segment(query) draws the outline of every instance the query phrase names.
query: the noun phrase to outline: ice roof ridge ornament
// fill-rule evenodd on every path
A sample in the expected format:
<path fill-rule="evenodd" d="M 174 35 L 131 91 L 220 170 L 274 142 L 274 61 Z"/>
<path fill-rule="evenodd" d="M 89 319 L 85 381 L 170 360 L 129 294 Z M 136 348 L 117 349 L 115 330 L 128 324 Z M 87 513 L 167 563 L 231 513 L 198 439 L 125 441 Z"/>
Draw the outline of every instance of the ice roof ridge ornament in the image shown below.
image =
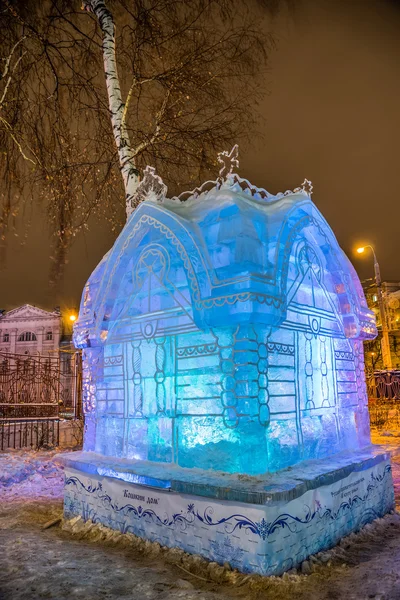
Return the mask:
<path fill-rule="evenodd" d="M 279 192 L 276 194 L 272 194 L 263 188 L 259 188 L 253 185 L 246 179 L 240 177 L 235 174 L 230 178 L 229 187 L 234 189 L 235 187 L 240 188 L 240 191 L 258 200 L 262 200 L 268 202 L 273 202 L 281 199 L 287 196 L 300 193 L 311 198 L 313 187 L 311 181 L 305 179 L 301 186 L 296 188 L 293 190 L 287 190 L 284 192 Z"/>
<path fill-rule="evenodd" d="M 226 185 L 230 187 L 238 186 L 242 192 L 249 194 L 253 197 L 260 200 L 273 201 L 292 194 L 301 193 L 311 197 L 313 189 L 312 182 L 306 178 L 301 185 L 293 190 L 288 190 L 283 193 L 272 194 L 263 188 L 259 188 L 253 185 L 246 179 L 242 178 L 232 171 L 235 168 L 239 168 L 238 151 L 238 145 L 236 144 L 229 153 L 225 151 L 218 154 L 218 161 L 223 165 L 219 173 L 219 177 L 216 183 L 217 189 Z"/>
<path fill-rule="evenodd" d="M 237 144 L 235 144 L 230 152 L 226 151 L 220 152 L 217 156 L 218 162 L 222 164 L 217 182 L 223 183 L 223 182 L 228 180 L 233 174 L 233 169 L 235 168 L 239 169 L 239 161 L 238 156 L 239 152 L 239 148 Z"/>
<path fill-rule="evenodd" d="M 230 152 L 224 151 L 218 153 L 217 158 L 218 162 L 222 164 L 222 166 L 219 172 L 219 178 L 215 181 L 209 180 L 193 190 L 183 192 L 176 197 L 173 197 L 172 200 L 183 202 L 191 198 L 196 198 L 203 194 L 207 193 L 213 189 L 220 189 L 225 182 L 233 175 L 233 168 L 239 168 L 239 162 L 238 158 L 239 148 L 237 144 L 235 144 Z"/>
<path fill-rule="evenodd" d="M 282 199 L 287 196 L 300 193 L 311 198 L 313 191 L 313 186 L 311 181 L 305 178 L 301 186 L 292 190 L 287 190 L 273 195 L 263 188 L 259 188 L 253 185 L 246 179 L 242 178 L 233 171 L 239 168 L 239 148 L 236 143 L 230 151 L 225 151 L 218 153 L 217 159 L 221 166 L 217 180 L 213 181 L 209 180 L 194 189 L 189 191 L 185 191 L 180 194 L 169 199 L 171 201 L 182 203 L 190 199 L 196 199 L 214 189 L 220 189 L 229 188 L 248 195 L 255 199 L 270 202 Z M 133 199 L 132 200 L 132 212 L 137 208 L 140 203 L 146 200 L 158 203 L 162 203 L 166 198 L 168 188 L 160 176 L 156 174 L 154 167 L 148 166 L 144 169 L 143 177 L 139 184 Z"/>
<path fill-rule="evenodd" d="M 311 197 L 313 192 L 313 186 L 311 180 L 305 179 L 300 187 L 294 189 L 294 193 L 302 192 Z"/>
<path fill-rule="evenodd" d="M 166 196 L 168 188 L 160 176 L 156 174 L 154 167 L 146 166 L 143 172 L 143 177 L 138 186 L 135 194 L 132 200 L 132 212 L 136 209 L 140 203 L 146 200 L 162 203 Z"/>

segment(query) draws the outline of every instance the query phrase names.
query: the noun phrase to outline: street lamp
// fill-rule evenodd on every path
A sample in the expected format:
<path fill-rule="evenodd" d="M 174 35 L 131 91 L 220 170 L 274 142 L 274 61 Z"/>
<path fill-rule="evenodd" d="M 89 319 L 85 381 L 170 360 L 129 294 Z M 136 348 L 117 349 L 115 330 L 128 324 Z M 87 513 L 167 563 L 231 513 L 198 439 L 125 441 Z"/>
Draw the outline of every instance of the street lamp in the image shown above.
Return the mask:
<path fill-rule="evenodd" d="M 377 287 L 378 303 L 382 328 L 382 342 L 381 340 L 383 362 L 386 369 L 391 369 L 392 365 L 388 329 L 386 313 L 384 301 L 383 299 L 382 284 L 379 264 L 374 249 L 371 245 L 365 245 L 367 246 L 357 248 L 357 253 L 362 254 L 368 248 L 372 251 L 374 262 L 375 281 Z"/>

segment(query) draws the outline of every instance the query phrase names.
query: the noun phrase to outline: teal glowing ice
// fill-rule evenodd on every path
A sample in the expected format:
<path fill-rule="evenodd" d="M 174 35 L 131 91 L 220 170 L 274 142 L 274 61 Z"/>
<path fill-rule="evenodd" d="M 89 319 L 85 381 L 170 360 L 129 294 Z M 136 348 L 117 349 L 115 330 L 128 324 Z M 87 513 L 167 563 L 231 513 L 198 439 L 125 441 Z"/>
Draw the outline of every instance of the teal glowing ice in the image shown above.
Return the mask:
<path fill-rule="evenodd" d="M 363 364 L 363 341 L 377 335 L 373 313 L 368 310 L 358 277 L 331 230 L 312 201 L 306 187 L 274 196 L 231 173 L 197 190 L 183 202 L 150 192 L 130 217 L 115 244 L 93 272 L 85 288 L 75 334 L 75 344 L 84 349 L 84 404 L 86 416 L 85 449 L 109 456 L 173 463 L 183 466 L 243 473 L 253 475 L 281 469 L 309 458 L 323 458 L 347 449 L 360 449 L 369 444 L 369 422 Z"/>

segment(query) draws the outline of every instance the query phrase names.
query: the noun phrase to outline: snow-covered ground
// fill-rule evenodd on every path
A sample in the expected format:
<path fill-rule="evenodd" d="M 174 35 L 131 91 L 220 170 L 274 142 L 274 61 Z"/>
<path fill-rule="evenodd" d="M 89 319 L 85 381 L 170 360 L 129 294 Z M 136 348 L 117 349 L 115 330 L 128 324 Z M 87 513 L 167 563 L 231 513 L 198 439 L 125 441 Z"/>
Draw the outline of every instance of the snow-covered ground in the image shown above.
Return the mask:
<path fill-rule="evenodd" d="M 64 475 L 61 467 L 54 462 L 59 451 L 52 451 L 16 451 L 4 453 L 0 453 L 0 487 L 2 500 L 20 499 L 24 498 L 28 500 L 36 497 L 57 498 L 62 497 Z"/>
<path fill-rule="evenodd" d="M 0 600 L 71 599 L 148 599 L 171 600 L 177 598 L 214 600 L 242 599 L 357 600 L 372 598 L 379 600 L 400 600 L 400 515 L 390 515 L 367 527 L 361 532 L 344 539 L 336 549 L 319 555 L 304 563 L 302 569 L 277 578 L 263 578 L 259 576 L 246 576 L 213 563 L 186 554 L 179 550 L 165 550 L 158 545 L 143 541 L 131 535 L 123 535 L 97 525 L 86 524 L 77 519 L 45 529 L 43 526 L 62 517 L 63 472 L 55 461 L 57 453 L 52 451 L 0 453 Z M 392 431 L 374 436 L 374 442 L 385 446 L 392 451 L 393 471 L 397 503 L 400 509 L 400 431 Z"/>

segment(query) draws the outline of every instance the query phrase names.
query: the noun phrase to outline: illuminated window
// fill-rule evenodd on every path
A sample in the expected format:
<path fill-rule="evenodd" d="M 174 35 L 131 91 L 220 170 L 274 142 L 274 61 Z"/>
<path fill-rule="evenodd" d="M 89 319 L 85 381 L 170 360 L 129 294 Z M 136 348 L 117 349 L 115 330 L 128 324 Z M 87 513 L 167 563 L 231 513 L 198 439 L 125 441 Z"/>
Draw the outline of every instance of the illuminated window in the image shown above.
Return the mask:
<path fill-rule="evenodd" d="M 53 336 L 51 331 L 48 331 L 46 334 L 46 341 L 49 341 L 53 339 Z"/>
<path fill-rule="evenodd" d="M 372 300 L 373 298 L 373 302 L 377 302 L 378 298 L 377 295 L 373 295 Z"/>
<path fill-rule="evenodd" d="M 32 332 L 25 332 L 21 334 L 20 334 L 18 338 L 19 343 L 20 342 L 28 341 L 35 341 L 37 340 L 36 335 Z"/>

